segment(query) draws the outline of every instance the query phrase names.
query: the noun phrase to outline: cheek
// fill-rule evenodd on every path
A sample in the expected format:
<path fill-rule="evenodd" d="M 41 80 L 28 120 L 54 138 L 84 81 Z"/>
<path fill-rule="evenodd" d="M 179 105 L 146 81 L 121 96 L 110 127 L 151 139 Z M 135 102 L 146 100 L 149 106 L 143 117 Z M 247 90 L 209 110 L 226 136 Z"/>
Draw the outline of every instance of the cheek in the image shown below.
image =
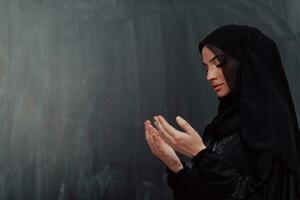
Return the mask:
<path fill-rule="evenodd" d="M 222 82 L 226 83 L 224 84 L 224 88 L 226 91 L 230 91 L 230 89 L 224 76 L 223 77 L 223 73 L 221 76 Z"/>
<path fill-rule="evenodd" d="M 225 87 L 226 92 L 229 92 L 230 90 L 229 86 L 226 84 Z"/>
<path fill-rule="evenodd" d="M 224 84 L 223 87 L 223 91 L 227 93 L 228 92 L 230 92 L 230 89 L 225 79 L 223 79 Z"/>

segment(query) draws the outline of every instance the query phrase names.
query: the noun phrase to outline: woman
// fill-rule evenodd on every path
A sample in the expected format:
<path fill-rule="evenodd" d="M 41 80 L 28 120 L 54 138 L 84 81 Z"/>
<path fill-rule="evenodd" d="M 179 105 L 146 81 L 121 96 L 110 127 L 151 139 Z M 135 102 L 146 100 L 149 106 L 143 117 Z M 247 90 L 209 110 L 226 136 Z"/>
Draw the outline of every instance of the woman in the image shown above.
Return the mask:
<path fill-rule="evenodd" d="M 167 180 L 176 200 L 187 200 L 191 199 L 208 200 L 240 199 L 255 200 L 300 200 L 300 143 L 299 130 L 295 111 L 287 80 L 281 63 L 281 59 L 275 42 L 256 28 L 244 25 L 225 25 L 218 28 L 202 40 L 199 44 L 199 48 L 203 63 L 207 71 L 207 79 L 215 90 L 219 100 L 218 113 L 211 122 L 204 128 L 203 139 L 182 117 L 177 117 L 176 121 L 185 131 L 180 131 L 171 126 L 162 116 L 154 116 L 155 128 L 148 119 L 145 123 L 145 135 L 151 151 L 166 164 L 168 175 Z M 193 164 L 191 168 L 178 158 L 176 151 L 190 158 Z"/>

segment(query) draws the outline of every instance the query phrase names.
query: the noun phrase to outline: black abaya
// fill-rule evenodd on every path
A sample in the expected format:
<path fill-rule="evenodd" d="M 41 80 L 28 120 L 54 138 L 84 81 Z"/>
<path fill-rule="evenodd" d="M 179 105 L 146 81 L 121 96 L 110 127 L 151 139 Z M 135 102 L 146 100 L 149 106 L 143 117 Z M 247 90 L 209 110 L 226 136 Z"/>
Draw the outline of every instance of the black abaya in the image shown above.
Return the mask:
<path fill-rule="evenodd" d="M 192 168 L 189 168 L 183 161 L 184 168 L 176 174 L 167 168 L 168 174 L 167 179 L 168 185 L 173 189 L 173 195 L 175 200 L 226 200 L 233 199 L 240 200 L 244 199 L 251 200 L 298 200 L 300 197 L 296 196 L 294 178 L 287 166 L 282 161 L 272 154 L 250 148 L 243 140 L 242 135 L 238 132 L 228 135 L 219 141 L 206 135 L 203 139 L 205 144 L 207 145 L 207 149 L 200 151 L 192 160 Z"/>
<path fill-rule="evenodd" d="M 256 28 L 244 25 L 225 25 L 215 30 L 199 43 L 200 54 L 204 46 L 208 47 L 218 58 L 225 78 L 230 88 L 230 93 L 219 99 L 218 115 L 206 127 L 203 134 L 203 140 L 207 148 L 199 152 L 192 160 L 192 168 L 187 167 L 183 161 L 184 167 L 176 174 L 167 168 L 168 174 L 167 180 L 169 185 L 173 190 L 175 200 L 223 200 L 232 199 L 263 200 L 300 200 L 300 162 L 299 155 L 300 149 L 299 130 L 295 111 L 287 80 L 285 76 L 278 49 L 273 41 Z"/>

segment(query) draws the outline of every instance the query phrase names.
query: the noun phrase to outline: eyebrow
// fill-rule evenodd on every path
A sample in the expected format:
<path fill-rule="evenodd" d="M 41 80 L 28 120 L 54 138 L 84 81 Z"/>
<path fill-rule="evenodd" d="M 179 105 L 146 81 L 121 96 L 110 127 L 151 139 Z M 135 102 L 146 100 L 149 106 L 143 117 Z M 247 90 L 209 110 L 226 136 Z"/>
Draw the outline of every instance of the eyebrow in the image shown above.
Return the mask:
<path fill-rule="evenodd" d="M 210 62 L 217 58 L 218 57 L 223 56 L 221 55 L 217 55 L 215 56 L 211 59 L 208 61 Z M 206 63 L 202 62 L 203 65 L 208 65 Z"/>

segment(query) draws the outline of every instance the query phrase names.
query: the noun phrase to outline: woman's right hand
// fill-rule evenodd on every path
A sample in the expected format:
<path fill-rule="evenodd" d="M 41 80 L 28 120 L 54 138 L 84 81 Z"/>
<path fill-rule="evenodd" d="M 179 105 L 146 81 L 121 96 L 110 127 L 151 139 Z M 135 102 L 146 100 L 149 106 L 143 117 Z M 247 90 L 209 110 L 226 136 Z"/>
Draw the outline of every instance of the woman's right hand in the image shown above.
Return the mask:
<path fill-rule="evenodd" d="M 179 158 L 172 147 L 165 142 L 160 136 L 157 129 L 156 128 L 152 126 L 151 122 L 148 120 L 144 123 L 145 127 L 145 137 L 148 144 L 150 148 L 152 153 L 167 165 L 168 168 L 170 169 L 175 173 L 179 172 L 183 167 L 183 166 Z"/>

